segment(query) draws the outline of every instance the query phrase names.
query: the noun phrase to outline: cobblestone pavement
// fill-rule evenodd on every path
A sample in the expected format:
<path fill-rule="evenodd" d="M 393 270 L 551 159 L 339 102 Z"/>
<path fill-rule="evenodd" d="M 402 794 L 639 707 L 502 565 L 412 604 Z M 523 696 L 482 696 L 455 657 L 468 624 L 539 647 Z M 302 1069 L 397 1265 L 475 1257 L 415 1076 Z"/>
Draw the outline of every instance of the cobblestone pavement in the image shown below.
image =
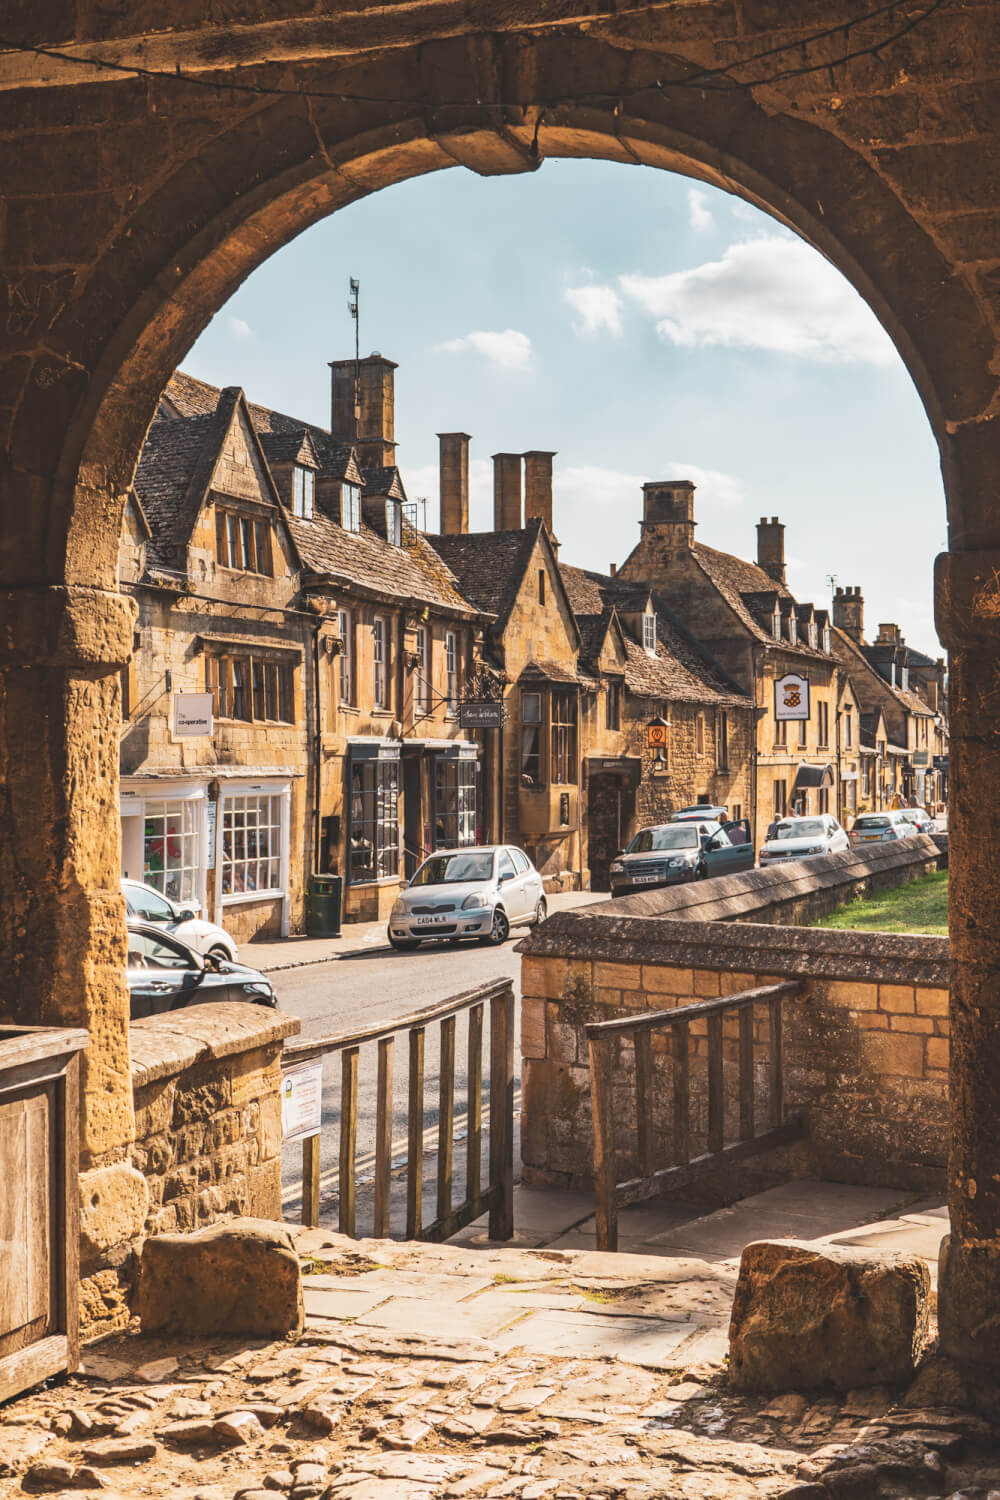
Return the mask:
<path fill-rule="evenodd" d="M 794 1394 L 768 1399 L 729 1395 L 724 1372 L 725 1340 L 735 1269 L 702 1261 L 545 1250 L 482 1249 L 347 1240 L 322 1229 L 298 1235 L 307 1275 L 307 1329 L 301 1337 L 270 1343 L 169 1341 L 123 1336 L 86 1350 L 83 1373 L 7 1404 L 0 1413 L 0 1497 L 42 1493 L 185 1500 L 278 1500 L 456 1500 L 460 1497 L 515 1497 L 519 1500 L 736 1500 L 783 1496 L 812 1500 L 884 1496 L 953 1496 L 955 1500 L 999 1500 L 1000 1450 L 987 1423 L 941 1403 L 956 1397 L 954 1376 L 933 1366 L 908 1393 L 873 1388 L 840 1398 Z"/>

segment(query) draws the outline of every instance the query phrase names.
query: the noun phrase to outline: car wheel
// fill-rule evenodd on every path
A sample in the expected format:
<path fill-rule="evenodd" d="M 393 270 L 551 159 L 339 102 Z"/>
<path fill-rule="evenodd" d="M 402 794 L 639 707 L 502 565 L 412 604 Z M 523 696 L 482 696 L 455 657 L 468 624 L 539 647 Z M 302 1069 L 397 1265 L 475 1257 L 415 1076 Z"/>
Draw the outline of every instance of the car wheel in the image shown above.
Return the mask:
<path fill-rule="evenodd" d="M 398 951 L 411 951 L 416 949 L 419 945 L 420 939 L 405 939 L 389 935 L 389 942 L 391 947 Z"/>
<path fill-rule="evenodd" d="M 233 962 L 232 955 L 229 950 L 219 943 L 208 950 L 209 955 L 228 962 Z"/>
<path fill-rule="evenodd" d="M 494 912 L 490 934 L 479 941 L 495 946 L 502 945 L 507 939 L 509 935 L 509 922 L 503 910 L 498 907 Z"/>
<path fill-rule="evenodd" d="M 545 921 L 547 914 L 547 904 L 544 897 L 539 899 L 535 909 L 534 919 L 532 925 L 536 926 Z"/>

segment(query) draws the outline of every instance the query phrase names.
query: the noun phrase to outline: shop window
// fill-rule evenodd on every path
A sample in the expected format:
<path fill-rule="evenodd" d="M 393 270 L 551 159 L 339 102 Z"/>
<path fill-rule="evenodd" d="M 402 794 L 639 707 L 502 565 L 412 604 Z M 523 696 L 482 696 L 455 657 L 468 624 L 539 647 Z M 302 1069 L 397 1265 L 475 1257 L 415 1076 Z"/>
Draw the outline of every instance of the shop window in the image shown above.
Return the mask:
<path fill-rule="evenodd" d="M 353 883 L 364 883 L 386 878 L 399 877 L 399 827 L 398 822 L 399 762 L 372 760 L 352 763 L 351 771 L 350 827 L 349 832 L 350 878 Z"/>
<path fill-rule="evenodd" d="M 356 533 L 360 532 L 361 526 L 361 500 L 360 489 L 357 485 L 345 482 L 341 486 L 341 523 L 344 529 Z"/>
<path fill-rule="evenodd" d="M 647 613 L 642 616 L 642 625 L 643 647 L 646 652 L 652 655 L 656 655 L 657 636 L 655 615 Z"/>
<path fill-rule="evenodd" d="M 270 527 L 268 522 L 216 505 L 216 537 L 218 562 L 223 567 L 234 570 L 269 575 L 273 573 Z"/>
<path fill-rule="evenodd" d="M 389 697 L 388 649 L 388 632 L 386 618 L 376 616 L 373 621 L 373 681 L 374 705 L 376 709 L 386 709 L 390 708 Z"/>
<path fill-rule="evenodd" d="M 606 720 L 606 729 L 614 731 L 620 730 L 621 720 L 621 685 L 616 682 L 609 682 L 606 686 L 605 692 Z"/>
<path fill-rule="evenodd" d="M 315 475 L 313 470 L 296 464 L 293 468 L 293 515 L 306 519 L 312 519 L 314 511 Z"/>
<path fill-rule="evenodd" d="M 342 644 L 339 659 L 339 697 L 341 705 L 353 704 L 354 698 L 354 636 L 352 615 L 349 611 L 341 610 L 338 614 L 338 631 Z"/>
<path fill-rule="evenodd" d="M 438 756 L 436 765 L 435 780 L 435 807 L 434 848 L 453 848 L 473 846 L 476 842 L 477 787 L 478 765 L 475 760 L 457 760 Z"/>
<path fill-rule="evenodd" d="M 554 690 L 551 697 L 552 782 L 556 784 L 575 784 L 577 780 L 577 755 L 576 751 L 578 699 L 575 690 Z"/>
<path fill-rule="evenodd" d="M 446 633 L 445 644 L 447 685 L 446 689 L 448 714 L 456 714 L 458 710 L 459 684 L 459 667 L 457 637 L 455 633 L 450 631 Z"/>
<path fill-rule="evenodd" d="M 206 657 L 206 689 L 213 694 L 215 716 L 222 720 L 236 720 L 245 722 L 294 723 L 294 669 L 291 664 L 260 656 L 212 653 Z"/>
<path fill-rule="evenodd" d="M 430 633 L 426 627 L 420 626 L 416 632 L 416 653 L 418 658 L 415 687 L 415 704 L 418 714 L 427 715 L 431 709 L 432 686 Z"/>
<path fill-rule="evenodd" d="M 200 817 L 202 805 L 200 800 L 179 801 L 147 801 L 145 810 L 143 880 L 172 901 L 180 904 L 199 903 L 197 890 L 200 867 Z"/>
<path fill-rule="evenodd" d="M 259 895 L 280 895 L 281 817 L 283 798 L 279 795 L 227 794 L 222 805 L 222 895 L 230 896 L 252 893 Z"/>
<path fill-rule="evenodd" d="M 724 710 L 716 710 L 716 765 L 719 770 L 728 770 L 728 712 Z"/>
<path fill-rule="evenodd" d="M 773 808 L 775 817 L 785 817 L 787 809 L 787 782 L 783 779 L 775 779 L 773 783 Z"/>
<path fill-rule="evenodd" d="M 542 733 L 541 712 L 542 698 L 539 692 L 522 692 L 521 699 L 522 740 L 521 755 L 521 785 L 535 787 L 542 785 Z"/>

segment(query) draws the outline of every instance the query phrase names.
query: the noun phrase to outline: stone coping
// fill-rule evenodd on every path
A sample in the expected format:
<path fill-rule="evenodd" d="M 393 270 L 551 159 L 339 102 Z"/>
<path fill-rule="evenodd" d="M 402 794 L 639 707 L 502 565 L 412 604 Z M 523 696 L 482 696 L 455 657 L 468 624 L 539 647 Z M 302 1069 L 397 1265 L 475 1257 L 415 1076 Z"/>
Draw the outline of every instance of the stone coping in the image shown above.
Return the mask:
<path fill-rule="evenodd" d="M 130 1026 L 131 1074 L 134 1089 L 167 1077 L 174 1076 L 200 1062 L 232 1056 L 277 1043 L 301 1030 L 301 1020 L 283 1012 L 246 1002 L 202 1003 L 182 1010 L 133 1021 Z"/>
<path fill-rule="evenodd" d="M 524 956 L 728 971 L 767 976 L 907 984 L 946 989 L 950 983 L 950 954 L 948 938 L 791 927 L 763 923 L 707 922 L 703 920 L 662 920 L 656 917 L 611 915 L 605 905 L 581 913 L 565 912 L 550 918 L 516 948 Z"/>
<path fill-rule="evenodd" d="M 722 921 L 748 917 L 758 911 L 764 921 L 768 912 L 780 919 L 780 907 L 816 893 L 854 884 L 867 886 L 871 881 L 881 882 L 894 872 L 911 872 L 934 863 L 940 852 L 933 838 L 925 835 L 911 840 L 867 848 L 855 847 L 829 856 L 816 856 L 763 869 L 757 868 L 736 874 L 619 897 L 588 908 L 588 914 Z"/>

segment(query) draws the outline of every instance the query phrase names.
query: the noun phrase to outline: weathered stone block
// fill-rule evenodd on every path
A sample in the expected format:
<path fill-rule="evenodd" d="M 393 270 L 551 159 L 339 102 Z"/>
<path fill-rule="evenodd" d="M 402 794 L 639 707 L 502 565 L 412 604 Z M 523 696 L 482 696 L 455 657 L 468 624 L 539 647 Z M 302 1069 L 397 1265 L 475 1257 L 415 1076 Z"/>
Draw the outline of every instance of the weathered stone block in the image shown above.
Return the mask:
<path fill-rule="evenodd" d="M 916 993 L 917 1012 L 925 1015 L 944 1016 L 949 1015 L 950 999 L 950 993 L 947 989 L 933 988 L 917 988 Z"/>
<path fill-rule="evenodd" d="M 637 965 L 597 962 L 594 966 L 593 983 L 597 986 L 620 989 L 641 988 L 641 968 Z"/>
<path fill-rule="evenodd" d="M 825 1388 L 841 1390 L 878 1384 L 896 1384 L 911 1379 L 928 1338 L 930 1279 L 926 1264 L 915 1256 L 861 1251 L 827 1246 L 821 1251 L 795 1243 L 759 1241 L 743 1250 L 730 1327 L 730 1375 L 735 1388 L 765 1392 Z"/>
<path fill-rule="evenodd" d="M 866 1032 L 862 1040 L 862 1052 L 865 1063 L 879 1073 L 912 1077 L 922 1077 L 924 1069 L 924 1040 L 921 1036 L 890 1031 L 886 1032 Z"/>
<path fill-rule="evenodd" d="M 880 984 L 878 988 L 879 1000 L 879 1008 L 884 1011 L 892 1013 L 914 1013 L 916 1008 L 913 988 L 909 986 L 903 986 Z"/>
<path fill-rule="evenodd" d="M 122 1162 L 83 1173 L 80 1178 L 81 1230 L 81 1256 L 85 1264 L 94 1263 L 106 1252 L 114 1247 L 134 1240 L 142 1231 L 149 1205 L 149 1193 L 145 1177 L 127 1163 Z"/>
<path fill-rule="evenodd" d="M 522 1057 L 540 1058 L 545 1056 L 545 1003 L 542 999 L 525 997 L 522 1001 L 521 1018 L 521 1049 Z"/>
<path fill-rule="evenodd" d="M 259 1219 L 238 1219 L 184 1235 L 163 1235 L 146 1241 L 142 1252 L 134 1308 L 144 1330 L 188 1334 L 231 1333 L 266 1336 L 301 1330 L 303 1323 L 303 1302 L 299 1264 L 290 1233 L 279 1225 Z"/>
<path fill-rule="evenodd" d="M 878 1003 L 878 985 L 851 981 L 832 982 L 825 988 L 826 998 L 833 1004 L 855 1011 L 876 1011 Z"/>

